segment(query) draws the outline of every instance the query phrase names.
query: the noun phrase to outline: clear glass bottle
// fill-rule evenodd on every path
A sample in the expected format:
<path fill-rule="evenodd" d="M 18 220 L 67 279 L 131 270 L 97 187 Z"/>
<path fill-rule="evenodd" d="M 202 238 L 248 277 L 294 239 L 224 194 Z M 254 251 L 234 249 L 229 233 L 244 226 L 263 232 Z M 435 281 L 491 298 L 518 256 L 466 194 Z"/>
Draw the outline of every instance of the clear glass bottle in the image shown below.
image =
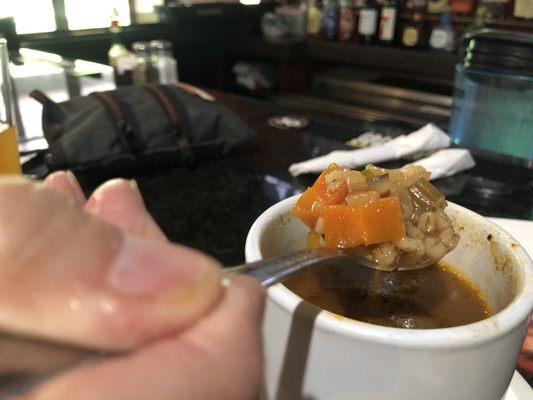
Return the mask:
<path fill-rule="evenodd" d="M 136 58 L 136 66 L 133 72 L 133 84 L 140 85 L 150 83 L 157 83 L 158 81 L 157 71 L 154 67 L 152 63 L 150 46 L 148 42 L 136 42 L 132 44 L 132 50 L 134 51 Z"/>
<path fill-rule="evenodd" d="M 177 61 L 174 59 L 172 51 L 172 45 L 169 41 L 161 40 L 154 40 L 149 43 L 151 52 L 151 63 L 157 72 L 158 82 L 160 84 L 166 84 L 170 85 L 178 83 L 178 78 Z"/>
<path fill-rule="evenodd" d="M 455 36 L 453 28 L 451 24 L 451 18 L 449 14 L 444 14 L 441 18 L 440 22 L 432 31 L 430 36 L 429 43 L 430 47 L 435 50 L 442 50 L 446 51 L 451 52 L 455 50 Z"/>
<path fill-rule="evenodd" d="M 132 73 L 135 67 L 136 62 L 135 57 L 126 47 L 122 42 L 121 37 L 121 33 L 122 29 L 119 23 L 117 10 L 115 9 L 111 19 L 111 25 L 109 30 L 111 39 L 111 46 L 108 52 L 108 62 L 113 68 L 115 84 L 119 86 L 132 84 Z"/>

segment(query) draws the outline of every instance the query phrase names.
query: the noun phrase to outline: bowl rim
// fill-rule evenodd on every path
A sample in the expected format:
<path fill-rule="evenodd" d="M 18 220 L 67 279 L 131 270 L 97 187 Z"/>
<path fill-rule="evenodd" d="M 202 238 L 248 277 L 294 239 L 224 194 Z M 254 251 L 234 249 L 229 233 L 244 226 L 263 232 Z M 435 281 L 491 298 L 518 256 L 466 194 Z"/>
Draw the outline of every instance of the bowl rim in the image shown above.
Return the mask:
<path fill-rule="evenodd" d="M 405 329 L 376 325 L 355 320 L 332 313 L 308 303 L 320 311 L 314 324 L 315 329 L 384 344 L 415 348 L 455 348 L 471 346 L 498 339 L 503 336 L 528 319 L 533 307 L 533 262 L 521 245 L 511 247 L 511 252 L 517 265 L 522 269 L 522 284 L 512 302 L 497 313 L 486 319 L 469 324 L 449 328 L 427 329 Z M 290 211 L 300 195 L 294 195 L 271 206 L 260 215 L 253 224 L 248 233 L 245 246 L 245 256 L 247 262 L 255 261 L 262 258 L 260 239 L 271 220 Z M 267 296 L 286 312 L 291 313 L 300 302 L 307 302 L 280 283 L 268 288 Z M 474 219 L 476 223 L 483 224 L 491 228 L 491 233 L 498 236 L 499 240 L 505 243 L 520 243 L 497 225 L 484 217 L 452 202 L 448 202 L 449 207 Z"/>

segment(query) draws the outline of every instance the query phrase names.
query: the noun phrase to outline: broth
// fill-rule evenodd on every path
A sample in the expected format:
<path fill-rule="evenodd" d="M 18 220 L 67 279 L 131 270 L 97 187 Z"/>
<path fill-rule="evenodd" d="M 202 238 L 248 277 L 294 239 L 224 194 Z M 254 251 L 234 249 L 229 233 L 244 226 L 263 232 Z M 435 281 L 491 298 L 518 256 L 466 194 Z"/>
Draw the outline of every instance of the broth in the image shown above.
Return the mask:
<path fill-rule="evenodd" d="M 348 265 L 338 264 L 307 270 L 285 281 L 285 286 L 304 299 L 328 311 L 353 319 L 374 324 L 400 328 L 425 329 L 452 327 L 472 323 L 486 318 L 491 315 L 490 307 L 484 298 L 472 284 L 449 266 L 435 265 L 420 270 L 385 272 L 355 268 Z"/>

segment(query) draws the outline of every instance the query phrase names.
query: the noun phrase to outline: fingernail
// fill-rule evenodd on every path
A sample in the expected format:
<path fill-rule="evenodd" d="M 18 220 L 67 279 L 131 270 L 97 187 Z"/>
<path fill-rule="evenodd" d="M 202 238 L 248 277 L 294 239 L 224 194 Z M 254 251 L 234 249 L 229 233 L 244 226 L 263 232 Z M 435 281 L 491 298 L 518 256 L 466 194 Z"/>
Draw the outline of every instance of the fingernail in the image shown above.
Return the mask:
<path fill-rule="evenodd" d="M 213 267 L 214 261 L 196 251 L 162 242 L 148 240 L 126 235 L 118 255 L 108 275 L 108 283 L 114 289 L 122 293 L 132 295 L 145 295 L 156 296 L 184 288 L 188 288 L 197 284 L 205 275 L 208 269 Z"/>
<path fill-rule="evenodd" d="M 135 194 L 136 194 L 143 204 L 144 204 L 144 201 L 141 193 L 137 182 L 133 179 L 128 181 L 130 186 Z"/>
<path fill-rule="evenodd" d="M 131 179 L 130 181 L 129 179 L 129 183 L 133 190 L 137 192 L 139 192 L 139 188 L 138 184 L 135 179 Z"/>
<path fill-rule="evenodd" d="M 66 173 L 67 178 L 72 189 L 72 192 L 77 201 L 81 203 L 82 204 L 84 204 L 86 200 L 84 196 L 83 191 L 77 179 L 71 170 L 67 170 Z"/>

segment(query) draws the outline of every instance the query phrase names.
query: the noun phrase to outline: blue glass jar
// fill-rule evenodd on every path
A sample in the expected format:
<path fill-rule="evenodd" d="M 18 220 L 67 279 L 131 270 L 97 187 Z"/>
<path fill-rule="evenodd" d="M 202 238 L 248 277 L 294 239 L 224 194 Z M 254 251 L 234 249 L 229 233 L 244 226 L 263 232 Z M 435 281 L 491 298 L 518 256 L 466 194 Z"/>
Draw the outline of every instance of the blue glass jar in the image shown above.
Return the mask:
<path fill-rule="evenodd" d="M 484 29 L 464 35 L 465 55 L 464 61 L 456 66 L 454 87 L 453 108 L 449 131 L 454 143 L 463 147 L 488 151 L 526 160 L 528 165 L 532 165 L 533 155 L 533 34 L 488 29 Z"/>
<path fill-rule="evenodd" d="M 489 151 L 526 159 L 533 160 L 533 77 L 484 71 L 473 68 L 465 68 L 463 64 L 457 64 L 456 69 L 453 102 L 453 109 L 449 132 L 454 143 L 462 146 Z"/>

